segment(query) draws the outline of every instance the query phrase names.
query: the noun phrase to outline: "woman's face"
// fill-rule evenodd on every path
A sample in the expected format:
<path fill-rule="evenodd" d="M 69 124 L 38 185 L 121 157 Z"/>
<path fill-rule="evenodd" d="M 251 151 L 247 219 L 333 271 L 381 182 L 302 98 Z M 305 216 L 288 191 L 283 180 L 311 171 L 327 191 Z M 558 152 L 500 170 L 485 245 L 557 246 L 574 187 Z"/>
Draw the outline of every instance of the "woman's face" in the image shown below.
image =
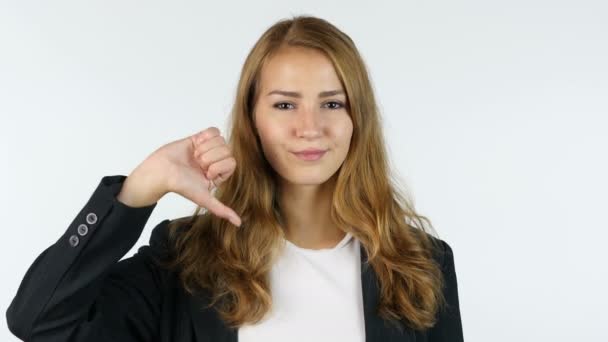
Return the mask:
<path fill-rule="evenodd" d="M 288 47 L 272 56 L 262 68 L 260 90 L 255 108 L 254 119 L 266 158 L 283 180 L 293 185 L 318 185 L 324 183 L 340 168 L 348 153 L 353 127 L 347 108 L 346 95 L 330 60 L 324 55 L 316 50 L 299 47 Z M 304 160 L 294 153 L 307 149 L 317 149 L 326 151 L 318 160 Z"/>

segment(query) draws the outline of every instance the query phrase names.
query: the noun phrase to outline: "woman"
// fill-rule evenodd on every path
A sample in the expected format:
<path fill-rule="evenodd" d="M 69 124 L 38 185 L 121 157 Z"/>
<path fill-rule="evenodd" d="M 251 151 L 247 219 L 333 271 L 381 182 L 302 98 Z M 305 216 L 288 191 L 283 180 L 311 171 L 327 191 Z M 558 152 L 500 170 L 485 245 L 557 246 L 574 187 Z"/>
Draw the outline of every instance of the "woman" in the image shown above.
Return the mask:
<path fill-rule="evenodd" d="M 8 326 L 17 337 L 31 341 L 463 341 L 453 254 L 448 243 L 425 232 L 426 217 L 418 215 L 392 182 L 376 102 L 364 63 L 350 37 L 323 19 L 301 16 L 278 22 L 264 33 L 248 55 L 242 69 L 231 119 L 228 144 L 215 126 L 165 145 L 152 153 L 127 176 L 105 176 L 62 237 L 34 260 L 7 312 Z M 153 230 L 149 244 L 140 248 L 134 256 L 120 260 L 136 242 L 157 202 L 170 191 L 181 195 L 199 205 L 192 216 L 159 222 Z"/>

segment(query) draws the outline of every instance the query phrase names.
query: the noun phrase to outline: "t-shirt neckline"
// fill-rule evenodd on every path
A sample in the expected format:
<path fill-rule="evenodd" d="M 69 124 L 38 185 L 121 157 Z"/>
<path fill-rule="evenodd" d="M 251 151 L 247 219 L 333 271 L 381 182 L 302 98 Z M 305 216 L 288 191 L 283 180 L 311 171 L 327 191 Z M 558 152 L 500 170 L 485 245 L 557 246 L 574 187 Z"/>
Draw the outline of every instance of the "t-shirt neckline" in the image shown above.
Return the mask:
<path fill-rule="evenodd" d="M 300 247 L 296 245 L 289 240 L 285 239 L 286 244 L 291 248 L 303 252 L 317 254 L 322 253 L 326 253 L 338 250 L 348 244 L 353 237 L 351 233 L 347 232 L 343 239 L 337 244 L 333 247 L 318 249 L 312 249 Z"/>

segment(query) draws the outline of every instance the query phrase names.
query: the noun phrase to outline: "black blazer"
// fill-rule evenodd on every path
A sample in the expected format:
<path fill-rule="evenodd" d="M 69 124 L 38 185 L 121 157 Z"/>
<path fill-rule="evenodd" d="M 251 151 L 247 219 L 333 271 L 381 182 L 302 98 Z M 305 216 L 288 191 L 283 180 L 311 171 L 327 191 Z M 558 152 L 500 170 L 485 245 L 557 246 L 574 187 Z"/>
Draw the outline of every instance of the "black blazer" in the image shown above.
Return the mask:
<path fill-rule="evenodd" d="M 88 341 L 151 341 L 168 342 L 237 341 L 238 331 L 225 326 L 213 308 L 203 309 L 208 298 L 188 295 L 180 286 L 176 275 L 158 267 L 153 261 L 168 253 L 167 230 L 168 219 L 157 224 L 153 230 L 148 245 L 143 246 L 131 257 L 120 260 L 137 242 L 156 204 L 140 208 L 131 208 L 115 199 L 127 176 L 118 175 L 103 177 L 93 194 L 61 237 L 37 257 L 26 273 L 6 313 L 8 327 L 13 334 L 26 341 Z M 444 341 L 457 342 L 463 339 L 454 262 L 452 250 L 446 242 L 439 240 L 444 249 L 436 255 L 444 272 L 447 285 L 444 290 L 450 309 L 439 313 L 438 323 L 424 333 L 408 329 L 400 330 L 382 320 L 374 310 L 379 298 L 375 275 L 372 268 L 365 264 L 365 250 L 361 249 L 362 280 L 366 341 Z"/>

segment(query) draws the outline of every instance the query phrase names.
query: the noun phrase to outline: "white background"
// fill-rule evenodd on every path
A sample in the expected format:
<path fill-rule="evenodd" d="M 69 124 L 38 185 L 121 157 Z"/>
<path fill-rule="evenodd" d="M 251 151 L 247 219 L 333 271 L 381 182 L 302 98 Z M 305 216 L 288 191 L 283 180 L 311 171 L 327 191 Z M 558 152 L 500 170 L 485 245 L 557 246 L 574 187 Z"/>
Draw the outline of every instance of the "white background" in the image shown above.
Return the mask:
<path fill-rule="evenodd" d="M 0 306 L 3 316 L 25 273 L 35 257 L 62 235 L 104 175 L 127 174 L 158 146 L 214 125 L 224 131 L 243 59 L 264 30 L 278 20 L 296 14 L 312 14 L 329 20 L 352 37 L 367 62 L 383 115 L 386 138 L 395 168 L 411 190 L 418 210 L 430 218 L 439 233 L 454 249 L 465 341 L 608 341 L 606 230 L 608 122 L 608 4 L 604 1 L 470 1 L 334 2 L 306 1 L 205 2 L 201 1 L 2 1 L 0 7 L 0 150 L 2 158 L 0 202 L 3 237 L 0 259 L 3 267 Z M 147 242 L 151 228 L 162 219 L 191 214 L 196 205 L 171 193 L 158 203 L 136 248 Z M 0 322 L 0 341 L 14 341 L 4 318 Z"/>

